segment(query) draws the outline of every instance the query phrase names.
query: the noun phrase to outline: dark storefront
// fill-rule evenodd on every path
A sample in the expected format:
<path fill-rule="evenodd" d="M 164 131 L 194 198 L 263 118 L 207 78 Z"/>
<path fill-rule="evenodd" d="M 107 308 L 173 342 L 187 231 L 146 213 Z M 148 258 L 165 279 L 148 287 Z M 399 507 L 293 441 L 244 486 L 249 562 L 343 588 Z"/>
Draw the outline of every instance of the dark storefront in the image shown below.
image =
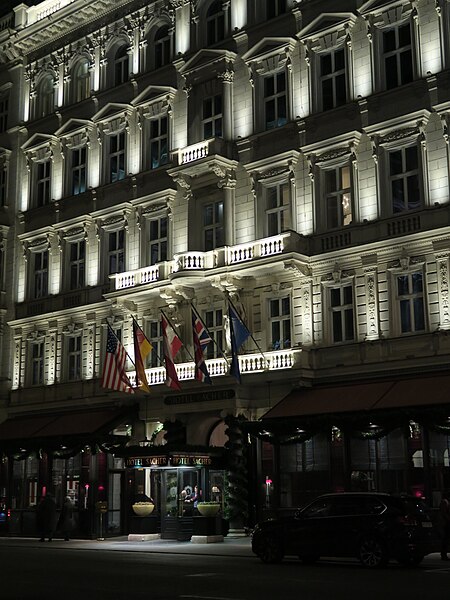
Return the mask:
<path fill-rule="evenodd" d="M 443 493 L 450 490 L 450 403 L 448 399 L 450 375 L 329 387 L 297 389 L 292 392 L 258 422 L 248 423 L 248 430 L 252 435 L 258 473 L 258 518 L 278 511 L 300 506 L 322 493 L 333 491 L 379 491 L 395 493 L 410 493 L 424 497 L 431 506 L 438 506 Z"/>

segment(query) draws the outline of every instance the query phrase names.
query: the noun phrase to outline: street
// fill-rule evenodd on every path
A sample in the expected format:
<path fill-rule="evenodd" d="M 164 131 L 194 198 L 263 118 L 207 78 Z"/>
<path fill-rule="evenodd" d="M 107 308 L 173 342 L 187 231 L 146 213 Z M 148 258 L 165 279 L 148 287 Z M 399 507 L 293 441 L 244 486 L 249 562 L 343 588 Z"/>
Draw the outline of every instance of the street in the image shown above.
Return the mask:
<path fill-rule="evenodd" d="M 175 543 L 163 551 L 145 550 L 141 544 L 138 550 L 104 549 L 94 543 L 71 543 L 67 545 L 60 541 L 42 543 L 0 539 L 1 583 L 0 600 L 128 600 L 132 599 L 171 600 L 260 600 L 264 599 L 303 600 L 341 599 L 388 600 L 414 599 L 443 600 L 450 596 L 450 567 L 435 558 L 428 557 L 420 568 L 414 569 L 403 568 L 394 563 L 382 570 L 370 571 L 362 568 L 357 561 L 341 560 L 323 560 L 312 566 L 304 566 L 296 559 L 287 559 L 279 565 L 265 565 L 248 553 L 239 555 L 223 554 L 212 544 L 191 549 L 193 545 L 183 544 L 177 552 Z"/>

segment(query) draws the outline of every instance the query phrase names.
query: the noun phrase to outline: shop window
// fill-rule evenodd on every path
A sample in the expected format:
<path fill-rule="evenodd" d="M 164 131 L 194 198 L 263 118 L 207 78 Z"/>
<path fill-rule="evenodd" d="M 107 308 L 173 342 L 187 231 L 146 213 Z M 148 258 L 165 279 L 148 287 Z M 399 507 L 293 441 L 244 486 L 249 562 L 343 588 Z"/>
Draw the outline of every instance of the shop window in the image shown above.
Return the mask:
<path fill-rule="evenodd" d="M 329 307 L 331 318 L 332 341 L 336 343 L 353 341 L 355 339 L 354 322 L 354 312 L 353 289 L 353 285 L 345 285 L 329 289 Z"/>
<path fill-rule="evenodd" d="M 167 216 L 162 216 L 148 221 L 148 251 L 146 259 L 150 265 L 154 265 L 160 262 L 166 261 L 168 257 L 168 220 Z"/>
<path fill-rule="evenodd" d="M 269 186 L 265 189 L 266 207 L 266 234 L 268 237 L 277 235 L 292 228 L 291 203 L 290 185 L 287 181 Z"/>
<path fill-rule="evenodd" d="M 125 268 L 125 232 L 123 228 L 112 232 L 107 232 L 108 246 L 108 252 L 107 256 L 108 262 L 108 275 L 124 272 Z"/>
<path fill-rule="evenodd" d="M 286 349 L 291 347 L 291 307 L 290 296 L 283 297 L 285 298 L 269 299 L 269 325 L 271 334 L 270 345 L 270 349 L 275 350 Z"/>
<path fill-rule="evenodd" d="M 40 492 L 38 489 L 38 474 L 39 462 L 37 458 L 29 458 L 22 460 L 14 460 L 13 465 L 11 487 L 11 509 L 23 509 L 36 506 Z"/>
<path fill-rule="evenodd" d="M 151 120 L 149 124 L 150 132 L 149 138 L 150 152 L 150 167 L 152 170 L 168 163 L 169 157 L 169 140 L 168 123 L 169 121 L 167 116 L 163 116 Z"/>
<path fill-rule="evenodd" d="M 212 3 L 206 14 L 206 38 L 207 46 L 213 45 L 221 41 L 225 38 L 225 14 L 222 5 L 222 0 L 218 0 Z"/>
<path fill-rule="evenodd" d="M 266 76 L 263 81 L 264 124 L 264 128 L 268 130 L 283 126 L 287 123 L 287 100 L 286 77 L 286 73 L 283 71 Z"/>
<path fill-rule="evenodd" d="M 86 244 L 85 240 L 79 240 L 68 243 L 69 271 L 69 289 L 74 290 L 82 288 L 85 286 L 85 271 L 86 267 L 85 260 L 85 250 Z"/>
<path fill-rule="evenodd" d="M 409 22 L 382 32 L 382 57 L 386 90 L 391 89 L 413 81 L 414 77 L 412 36 L 411 25 Z"/>
<path fill-rule="evenodd" d="M 221 94 L 217 94 L 203 100 L 203 118 L 202 122 L 203 132 L 203 138 L 204 140 L 215 137 L 220 139 L 223 135 L 223 119 L 222 96 Z"/>
<path fill-rule="evenodd" d="M 319 55 L 320 69 L 320 87 L 322 107 L 324 111 L 343 105 L 347 102 L 346 77 L 346 57 L 344 48 L 335 49 L 328 53 Z"/>
<path fill-rule="evenodd" d="M 86 191 L 87 187 L 87 150 L 85 146 L 80 148 L 77 148 L 71 151 L 70 180 L 70 191 L 71 195 L 77 195 Z"/>
<path fill-rule="evenodd" d="M 202 208 L 203 216 L 203 245 L 204 251 L 209 251 L 224 246 L 224 210 L 223 201 L 215 201 L 213 202 L 205 203 Z"/>
<path fill-rule="evenodd" d="M 425 314 L 424 297 L 423 274 L 420 272 L 413 272 L 396 276 L 397 292 L 397 300 L 400 317 L 400 329 L 402 334 L 418 332 L 425 330 Z"/>
<path fill-rule="evenodd" d="M 205 352 L 205 356 L 207 359 L 216 358 L 222 355 L 224 344 L 224 326 L 223 309 L 213 309 L 211 310 L 204 311 L 203 316 L 203 320 L 212 340 L 207 346 Z"/>
<path fill-rule="evenodd" d="M 420 181 L 420 165 L 418 145 L 417 144 L 389 151 L 388 156 L 389 182 L 390 188 L 392 211 L 394 214 L 417 209 L 421 207 L 422 203 L 422 195 Z"/>
<path fill-rule="evenodd" d="M 345 226 L 351 224 L 353 219 L 352 212 L 352 194 L 351 171 L 349 164 L 332 168 L 326 169 L 323 174 L 324 182 L 324 189 L 326 209 L 326 223 L 327 229 L 333 229 Z"/>

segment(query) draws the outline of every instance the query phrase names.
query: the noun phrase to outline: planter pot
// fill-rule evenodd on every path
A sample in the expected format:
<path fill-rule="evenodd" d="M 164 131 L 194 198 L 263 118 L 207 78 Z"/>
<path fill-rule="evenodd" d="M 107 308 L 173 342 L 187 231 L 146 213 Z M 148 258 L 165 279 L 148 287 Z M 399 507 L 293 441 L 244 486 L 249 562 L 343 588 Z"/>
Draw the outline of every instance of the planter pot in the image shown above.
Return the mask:
<path fill-rule="evenodd" d="M 220 504 L 204 504 L 198 503 L 197 507 L 198 511 L 202 516 L 207 517 L 212 517 L 216 516 L 220 509 Z"/>
<path fill-rule="evenodd" d="M 149 515 L 153 512 L 154 508 L 154 504 L 133 504 L 132 507 L 133 510 L 136 515 L 141 517 L 145 517 Z"/>

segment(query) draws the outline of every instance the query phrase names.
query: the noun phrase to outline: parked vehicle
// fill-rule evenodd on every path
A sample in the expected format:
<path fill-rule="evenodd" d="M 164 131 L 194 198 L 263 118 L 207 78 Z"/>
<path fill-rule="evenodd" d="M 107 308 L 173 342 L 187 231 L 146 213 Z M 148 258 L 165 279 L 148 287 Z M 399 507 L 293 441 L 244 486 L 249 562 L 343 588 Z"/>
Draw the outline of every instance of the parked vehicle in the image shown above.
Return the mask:
<path fill-rule="evenodd" d="M 296 555 L 305 563 L 313 563 L 321 557 L 357 557 L 365 567 L 374 568 L 384 566 L 391 559 L 395 559 L 403 565 L 418 566 L 426 554 L 439 551 L 439 542 L 430 515 L 429 509 L 421 499 L 410 496 L 397 496 L 380 493 L 340 493 L 322 495 L 292 516 L 265 521 L 257 525 L 252 536 L 252 550 L 263 562 L 270 563 L 280 562 L 285 555 Z"/>

